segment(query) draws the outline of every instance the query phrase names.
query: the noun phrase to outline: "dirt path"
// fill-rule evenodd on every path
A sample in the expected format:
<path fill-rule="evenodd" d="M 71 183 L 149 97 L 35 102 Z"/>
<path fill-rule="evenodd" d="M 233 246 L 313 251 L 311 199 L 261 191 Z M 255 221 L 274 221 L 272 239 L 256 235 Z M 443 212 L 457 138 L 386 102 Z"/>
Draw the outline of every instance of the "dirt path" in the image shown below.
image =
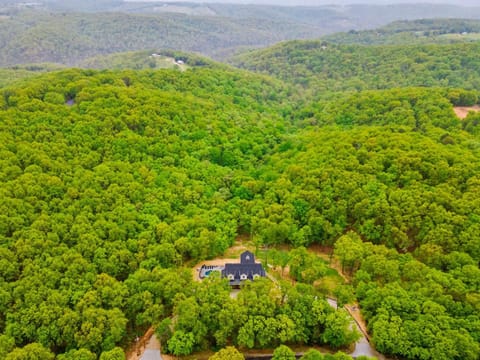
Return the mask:
<path fill-rule="evenodd" d="M 337 271 L 340 276 L 344 279 L 346 283 L 350 283 L 351 278 L 343 273 L 341 265 L 339 261 L 335 259 L 331 259 L 332 248 L 319 246 L 314 245 L 308 249 L 313 252 L 319 256 L 325 259 L 330 261 L 330 266 Z M 361 315 L 358 303 L 355 303 L 350 305 L 346 305 L 345 308 L 357 324 L 359 329 L 363 334 L 370 343 L 371 338 L 367 330 L 367 326 L 365 321 L 362 315 Z"/>
<path fill-rule="evenodd" d="M 371 339 L 369 334 L 368 333 L 366 323 L 361 314 L 359 310 L 359 307 L 357 303 L 356 303 L 352 305 L 347 305 L 343 307 L 348 311 L 348 312 L 357 324 L 359 329 L 367 339 L 370 342 Z"/>
<path fill-rule="evenodd" d="M 342 268 L 340 262 L 332 257 L 333 248 L 325 246 L 317 245 L 312 245 L 307 250 L 315 254 L 325 260 L 329 262 L 329 266 L 338 272 L 339 275 L 344 279 L 347 284 L 351 282 L 351 277 L 343 273 Z M 361 315 L 358 303 L 353 303 L 355 304 L 347 305 L 344 307 L 357 324 L 358 327 L 367 340 L 370 343 L 371 338 L 367 330 L 367 326 L 365 321 L 362 315 Z M 288 265 L 285 269 L 287 276 L 281 276 L 285 279 L 293 280 L 288 276 Z M 277 273 L 280 274 L 278 270 Z"/>
<path fill-rule="evenodd" d="M 126 351 L 126 360 L 140 360 L 146 350 L 160 350 L 160 344 L 155 334 L 153 327 L 150 327 L 141 338 L 137 338 L 139 339 Z M 169 355 L 161 354 L 161 358 L 164 360 L 176 360 L 177 358 L 173 356 Z"/>
<path fill-rule="evenodd" d="M 465 119 L 470 111 L 479 112 L 480 110 L 480 106 L 478 105 L 474 105 L 476 106 L 466 107 L 454 107 L 454 111 L 457 116 L 461 119 Z"/>

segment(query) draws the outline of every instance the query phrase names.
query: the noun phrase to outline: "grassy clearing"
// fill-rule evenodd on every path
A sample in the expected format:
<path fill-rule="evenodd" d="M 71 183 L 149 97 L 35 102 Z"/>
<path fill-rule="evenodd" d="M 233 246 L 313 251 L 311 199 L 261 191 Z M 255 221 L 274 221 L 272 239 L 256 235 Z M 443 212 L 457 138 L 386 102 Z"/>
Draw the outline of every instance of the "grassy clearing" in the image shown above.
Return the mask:
<path fill-rule="evenodd" d="M 328 256 L 322 256 L 313 251 L 309 251 L 309 253 L 315 255 L 315 261 L 310 265 L 314 267 L 316 266 L 325 267 L 325 273 L 312 283 L 321 293 L 329 296 L 333 296 L 334 290 L 339 286 L 345 284 L 345 280 L 332 265 Z M 268 270 L 269 273 L 277 279 L 288 280 L 286 281 L 295 282 L 295 278 L 291 276 L 290 271 L 289 260 L 286 266 L 282 270 L 282 267 L 275 258 L 286 256 L 290 256 L 292 250 L 283 246 L 282 248 L 264 249 L 259 250 L 256 257 L 261 261 Z"/>
<path fill-rule="evenodd" d="M 98 56 L 84 60 L 78 64 L 81 67 L 99 69 L 132 69 L 136 70 L 147 69 L 177 69 L 181 71 L 185 71 L 190 67 L 182 61 L 174 59 L 176 58 L 161 55 L 148 51 L 140 51 L 138 52 L 132 52 L 116 53 L 102 56 Z"/>
<path fill-rule="evenodd" d="M 438 37 L 451 40 L 465 41 L 466 40 L 472 41 L 476 41 L 480 40 L 480 33 L 469 33 L 463 34 L 455 33 L 453 34 L 443 34 Z"/>

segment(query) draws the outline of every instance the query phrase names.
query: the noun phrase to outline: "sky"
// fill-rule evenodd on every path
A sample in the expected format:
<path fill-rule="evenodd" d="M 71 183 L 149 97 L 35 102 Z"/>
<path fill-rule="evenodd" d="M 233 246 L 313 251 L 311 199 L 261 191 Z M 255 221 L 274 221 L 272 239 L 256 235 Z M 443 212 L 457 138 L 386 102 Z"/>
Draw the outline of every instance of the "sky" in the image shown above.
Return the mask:
<path fill-rule="evenodd" d="M 308 5 L 310 6 L 315 5 L 338 4 L 351 4 L 356 3 L 381 4 L 404 3 L 422 3 L 443 4 L 447 4 L 469 6 L 480 6 L 480 0 L 426 0 L 422 1 L 408 0 L 163 0 L 165 2 L 187 2 L 210 3 L 231 3 L 254 4 L 265 4 L 288 5 Z M 128 1 L 154 1 L 161 2 L 162 0 L 125 0 Z"/>

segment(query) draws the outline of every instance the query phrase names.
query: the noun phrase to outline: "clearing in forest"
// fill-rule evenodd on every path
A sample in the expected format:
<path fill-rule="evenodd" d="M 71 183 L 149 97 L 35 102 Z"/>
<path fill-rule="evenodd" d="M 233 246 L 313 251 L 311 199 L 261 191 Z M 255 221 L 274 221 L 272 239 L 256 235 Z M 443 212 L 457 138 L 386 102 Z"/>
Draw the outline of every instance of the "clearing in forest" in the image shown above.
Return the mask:
<path fill-rule="evenodd" d="M 454 107 L 454 111 L 457 116 L 461 119 L 465 119 L 470 111 L 479 112 L 480 110 L 480 106 L 478 105 L 473 105 L 475 106 L 465 107 Z"/>

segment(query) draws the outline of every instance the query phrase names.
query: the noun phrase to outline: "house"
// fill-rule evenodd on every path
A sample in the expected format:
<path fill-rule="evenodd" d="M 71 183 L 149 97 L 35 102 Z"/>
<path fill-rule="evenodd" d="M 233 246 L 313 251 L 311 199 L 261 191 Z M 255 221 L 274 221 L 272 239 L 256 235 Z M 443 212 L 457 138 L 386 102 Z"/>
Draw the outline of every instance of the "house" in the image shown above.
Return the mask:
<path fill-rule="evenodd" d="M 242 281 L 249 280 L 253 280 L 259 277 L 265 277 L 266 273 L 263 268 L 262 264 L 255 262 L 255 258 L 254 254 L 249 251 L 244 251 L 240 256 L 240 263 L 227 263 L 222 271 L 222 278 L 227 278 L 229 281 L 231 286 L 239 286 Z"/>

